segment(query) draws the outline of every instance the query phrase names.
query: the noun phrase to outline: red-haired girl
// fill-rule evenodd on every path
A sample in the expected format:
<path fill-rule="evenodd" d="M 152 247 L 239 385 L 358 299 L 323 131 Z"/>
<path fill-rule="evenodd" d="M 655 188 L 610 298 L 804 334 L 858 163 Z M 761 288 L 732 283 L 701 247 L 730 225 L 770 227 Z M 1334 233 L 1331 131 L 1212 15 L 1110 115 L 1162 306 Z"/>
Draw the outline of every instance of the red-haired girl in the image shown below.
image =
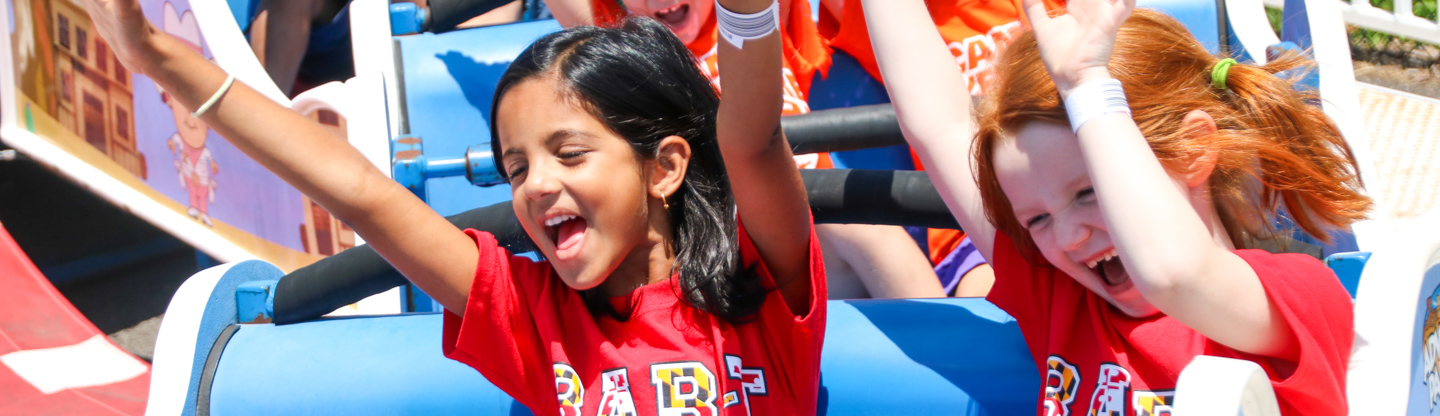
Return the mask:
<path fill-rule="evenodd" d="M 965 86 L 918 1 L 868 1 L 865 10 L 882 71 L 906 133 L 956 217 L 994 267 L 997 281 L 988 298 L 1017 319 L 1044 381 L 1043 414 L 1124 414 L 1170 404 L 1179 371 L 1199 354 L 1246 359 L 1258 363 L 1272 379 L 1283 414 L 1345 414 L 1344 379 L 1353 337 L 1350 299 L 1333 274 L 1313 257 L 1247 249 L 1278 233 L 1275 219 L 1282 208 L 1303 231 L 1325 240 L 1330 230 L 1362 218 L 1371 202 L 1360 193 L 1353 159 L 1332 121 L 1276 73 L 1301 64 L 1293 58 L 1253 67 L 1212 56 L 1175 20 L 1154 11 L 1133 11 L 1133 0 L 1078 0 L 1067 3 L 1068 14 L 1051 17 L 1039 0 L 1025 0 L 1026 11 L 1035 29 L 1008 47 L 977 123 L 972 120 Z"/>

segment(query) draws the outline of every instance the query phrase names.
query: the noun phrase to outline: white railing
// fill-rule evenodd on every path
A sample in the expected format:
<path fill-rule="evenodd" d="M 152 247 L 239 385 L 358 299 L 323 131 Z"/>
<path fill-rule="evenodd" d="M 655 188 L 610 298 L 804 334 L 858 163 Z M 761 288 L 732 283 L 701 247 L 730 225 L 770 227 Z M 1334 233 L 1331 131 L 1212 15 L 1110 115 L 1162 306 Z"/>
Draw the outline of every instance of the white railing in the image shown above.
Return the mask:
<path fill-rule="evenodd" d="M 1336 0 L 1346 23 L 1380 32 L 1409 38 L 1433 44 L 1440 44 L 1440 24 L 1414 15 L 1413 10 L 1413 0 L 1394 0 L 1393 12 L 1372 6 L 1367 0 L 1353 0 L 1349 2 Z M 1266 6 L 1283 9 L 1285 0 L 1262 0 Z"/>

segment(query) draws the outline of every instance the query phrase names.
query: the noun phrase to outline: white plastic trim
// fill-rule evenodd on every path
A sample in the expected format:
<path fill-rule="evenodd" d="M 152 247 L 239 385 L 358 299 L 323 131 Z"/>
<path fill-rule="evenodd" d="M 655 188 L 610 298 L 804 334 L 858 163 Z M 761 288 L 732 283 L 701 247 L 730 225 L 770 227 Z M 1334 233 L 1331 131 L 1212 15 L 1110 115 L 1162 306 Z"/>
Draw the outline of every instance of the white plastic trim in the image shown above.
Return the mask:
<path fill-rule="evenodd" d="M 1172 410 L 1174 416 L 1214 416 L 1219 415 L 1280 416 L 1277 400 L 1268 378 L 1261 367 L 1249 361 L 1201 355 L 1197 357 L 1182 370 L 1176 386 L 1174 403 Z"/>
<path fill-rule="evenodd" d="M 357 93 L 365 102 L 382 96 L 385 103 L 384 112 L 374 112 L 363 110 L 367 116 L 373 115 L 376 122 L 388 122 L 385 128 L 389 135 L 385 139 L 382 171 L 389 173 L 388 139 L 400 135 L 400 109 L 399 82 L 396 71 L 397 66 L 394 43 L 389 18 L 389 2 L 385 0 L 355 0 L 350 3 L 351 23 L 351 36 L 356 78 L 362 91 Z M 364 153 L 366 148 L 357 143 Z"/>
<path fill-rule="evenodd" d="M 1265 51 L 1269 46 L 1279 43 L 1279 39 L 1271 28 L 1262 2 L 1258 0 L 1225 0 L 1225 10 L 1230 28 L 1243 48 L 1245 53 L 1257 64 L 1263 64 L 1269 61 Z"/>
<path fill-rule="evenodd" d="M 1305 0 L 1315 60 L 1319 69 L 1320 81 L 1319 90 L 1325 112 L 1334 120 L 1354 155 L 1361 179 L 1368 187 L 1375 187 L 1364 192 L 1375 202 L 1368 220 L 1352 226 L 1359 248 L 1364 251 L 1372 251 L 1391 236 L 1391 215 L 1389 207 L 1377 186 L 1382 183 L 1376 173 L 1373 156 L 1369 147 L 1369 137 L 1362 116 L 1348 38 L 1337 0 Z"/>
<path fill-rule="evenodd" d="M 148 402 L 146 409 L 146 416 L 166 416 L 183 414 L 192 374 L 197 341 L 202 320 L 210 297 L 219 281 L 236 263 L 229 263 L 201 271 L 184 282 L 173 297 L 167 308 L 159 330 L 155 346 Z"/>
<path fill-rule="evenodd" d="M 263 95 L 283 105 L 288 105 L 290 101 L 275 84 L 258 60 L 235 20 L 226 0 L 191 0 L 190 5 L 215 62 L 228 72 L 236 76 L 237 80 L 258 91 Z"/>
<path fill-rule="evenodd" d="M 1347 380 L 1351 414 L 1404 415 L 1409 401 L 1412 365 L 1410 361 L 1415 344 L 1414 327 L 1416 318 L 1416 302 L 1429 293 L 1421 293 L 1425 270 L 1440 263 L 1440 211 L 1431 211 L 1404 224 L 1390 241 L 1370 257 L 1361 276 L 1355 308 L 1356 339 Z"/>
<path fill-rule="evenodd" d="M 1368 133 L 1364 124 L 1358 98 L 1358 92 L 1345 25 L 1346 18 L 1341 15 L 1341 3 L 1337 0 L 1304 0 L 1312 44 L 1312 51 L 1319 77 L 1319 91 L 1324 111 L 1333 119 L 1350 148 L 1357 164 L 1362 182 L 1368 186 L 1377 186 L 1382 183 L 1376 173 L 1373 154 L 1370 150 Z M 1364 190 L 1374 203 L 1369 220 L 1356 223 L 1351 227 L 1361 251 L 1373 251 L 1387 240 L 1394 230 L 1390 208 L 1379 191 Z M 1227 0 L 1227 6 L 1253 10 L 1255 6 L 1245 4 L 1246 0 Z M 1283 8 L 1284 0 L 1262 0 L 1266 6 Z M 1256 19 L 1246 19 L 1243 24 L 1258 25 Z M 1253 39 L 1260 40 L 1263 36 L 1256 35 Z M 1364 4 L 1365 0 L 1357 0 L 1357 4 Z M 1268 29 L 1268 20 L 1262 27 Z M 1241 38 L 1242 42 L 1253 40 Z M 1247 52 L 1251 49 L 1247 43 Z"/>

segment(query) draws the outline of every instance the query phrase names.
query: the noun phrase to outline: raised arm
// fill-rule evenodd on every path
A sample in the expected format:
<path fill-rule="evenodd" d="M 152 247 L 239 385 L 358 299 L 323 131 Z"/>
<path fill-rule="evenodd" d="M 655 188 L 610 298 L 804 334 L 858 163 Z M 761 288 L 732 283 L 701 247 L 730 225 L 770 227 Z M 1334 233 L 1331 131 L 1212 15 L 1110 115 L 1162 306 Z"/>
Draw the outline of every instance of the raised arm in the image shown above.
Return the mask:
<path fill-rule="evenodd" d="M 811 297 L 808 267 L 808 254 L 811 229 L 808 204 L 803 183 L 794 163 L 791 150 L 780 128 L 783 74 L 780 33 L 777 29 L 762 38 L 743 42 L 743 51 L 723 40 L 719 44 L 720 72 L 724 92 L 717 117 L 717 136 L 740 216 L 760 255 L 779 285 L 787 304 L 797 315 L 807 311 Z M 755 13 L 766 9 L 775 0 L 721 0 L 719 6 L 738 13 Z"/>
<path fill-rule="evenodd" d="M 864 0 L 862 4 L 874 51 L 904 135 L 926 167 L 926 171 L 953 215 L 985 258 L 991 260 L 995 228 L 986 218 L 972 169 L 973 159 L 970 154 L 975 132 L 968 86 L 962 73 L 936 29 L 922 0 Z"/>
<path fill-rule="evenodd" d="M 344 139 L 333 134 L 320 125 L 272 101 L 238 81 L 200 118 L 234 145 L 349 225 L 404 275 L 453 312 L 462 314 L 478 256 L 470 239 L 399 184 L 387 178 Z M 148 76 L 188 108 L 196 108 L 210 98 L 224 82 L 228 74 L 201 55 L 157 29 L 144 18 L 137 0 L 87 0 L 87 7 L 101 36 L 110 44 L 114 53 L 131 71 Z"/>
<path fill-rule="evenodd" d="M 594 15 L 592 0 L 543 0 L 557 21 L 561 26 L 566 28 L 589 25 L 593 25 Z"/>
<path fill-rule="evenodd" d="M 1295 349 L 1293 331 L 1268 296 L 1255 271 L 1242 259 L 1231 251 L 1223 231 L 1208 226 L 1169 173 L 1163 167 L 1132 118 L 1123 112 L 1108 112 L 1080 125 L 1078 138 L 1111 239 L 1136 288 L 1154 307 L 1219 343 L 1244 352 L 1272 356 Z M 1024 0 L 1024 6 L 1034 28 L 1042 59 L 1062 97 L 1069 97 L 1074 88 L 1087 83 L 1111 79 L 1108 66 L 1119 28 L 1133 10 L 1135 0 L 1072 0 L 1067 3 L 1067 15 L 1050 18 L 1040 0 Z M 1194 113 L 1185 122 L 1205 126 L 1203 120 L 1190 121 Z M 1086 101 L 1078 105 L 1104 105 Z M 1214 129 L 1213 121 L 1204 129 Z"/>

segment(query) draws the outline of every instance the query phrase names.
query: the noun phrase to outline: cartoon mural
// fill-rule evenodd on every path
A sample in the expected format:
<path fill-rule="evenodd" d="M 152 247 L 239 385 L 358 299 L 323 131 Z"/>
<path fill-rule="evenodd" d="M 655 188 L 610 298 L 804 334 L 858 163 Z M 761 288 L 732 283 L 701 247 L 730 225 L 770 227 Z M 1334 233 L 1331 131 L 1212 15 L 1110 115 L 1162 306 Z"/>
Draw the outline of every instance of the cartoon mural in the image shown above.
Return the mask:
<path fill-rule="evenodd" d="M 13 102 L 0 103 L 0 140 L 24 152 L 27 145 L 38 142 L 95 169 L 56 169 L 95 190 L 95 170 L 102 172 L 108 185 L 118 181 L 140 198 L 158 202 L 172 226 L 168 230 L 189 241 L 216 241 L 290 270 L 356 245 L 356 238 L 351 230 L 220 137 L 146 77 L 128 72 L 94 31 L 82 0 L 4 0 L 10 54 L 0 57 L 10 76 L 0 81 L 13 91 Z M 145 14 L 163 32 L 180 40 L 213 60 L 209 37 L 242 36 L 238 33 L 208 33 L 187 0 L 141 0 Z M 299 111 L 345 135 L 345 119 L 333 110 L 320 107 Z M 61 165 L 55 160 L 41 160 L 51 166 Z M 182 226 L 188 222 L 202 227 Z"/>
<path fill-rule="evenodd" d="M 1440 313 L 1436 313 L 1440 305 L 1440 287 L 1438 287 L 1425 298 L 1424 314 L 1420 337 L 1417 338 L 1417 350 L 1421 352 L 1420 368 L 1415 368 L 1415 373 L 1421 375 L 1421 381 L 1425 385 L 1430 414 L 1436 414 L 1435 408 L 1440 402 L 1440 333 L 1436 333 L 1440 328 Z"/>
<path fill-rule="evenodd" d="M 171 110 L 178 131 L 167 140 L 167 147 L 177 157 L 174 161 L 181 182 L 188 194 L 187 216 L 196 218 L 208 226 L 214 226 L 209 216 L 208 203 L 214 202 L 216 186 L 214 177 L 220 171 L 210 151 L 205 145 L 209 130 L 203 121 L 191 114 L 191 110 L 187 109 L 157 86 L 163 101 Z M 179 14 L 171 3 L 165 2 L 163 8 L 162 30 L 203 54 L 201 36 L 198 24 L 190 11 Z"/>
<path fill-rule="evenodd" d="M 82 5 L 76 2 L 51 0 L 46 7 L 55 18 L 50 45 L 53 61 L 51 67 L 53 79 L 58 79 L 58 100 L 48 100 L 46 112 L 54 115 L 67 130 L 79 136 L 128 171 L 143 179 L 147 177 L 145 156 L 136 150 L 133 118 L 133 98 L 128 71 L 110 54 L 107 46 L 101 38 L 94 36 L 90 20 Z"/>

